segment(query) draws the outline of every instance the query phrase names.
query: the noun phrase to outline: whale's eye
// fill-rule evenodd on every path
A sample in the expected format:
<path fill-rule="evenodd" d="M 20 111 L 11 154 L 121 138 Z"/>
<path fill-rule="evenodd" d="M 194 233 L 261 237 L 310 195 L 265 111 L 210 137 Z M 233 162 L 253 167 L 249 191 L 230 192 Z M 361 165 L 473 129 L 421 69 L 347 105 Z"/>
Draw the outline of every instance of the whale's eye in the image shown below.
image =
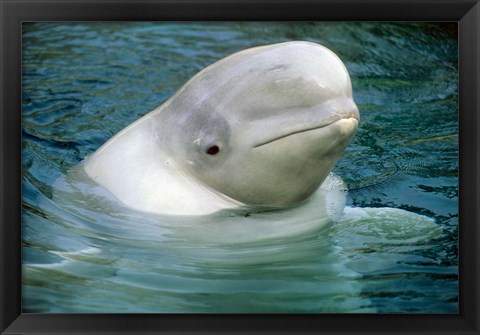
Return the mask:
<path fill-rule="evenodd" d="M 217 145 L 212 145 L 214 146 L 209 147 L 206 152 L 211 155 L 214 155 L 218 153 L 220 149 L 219 148 Z"/>

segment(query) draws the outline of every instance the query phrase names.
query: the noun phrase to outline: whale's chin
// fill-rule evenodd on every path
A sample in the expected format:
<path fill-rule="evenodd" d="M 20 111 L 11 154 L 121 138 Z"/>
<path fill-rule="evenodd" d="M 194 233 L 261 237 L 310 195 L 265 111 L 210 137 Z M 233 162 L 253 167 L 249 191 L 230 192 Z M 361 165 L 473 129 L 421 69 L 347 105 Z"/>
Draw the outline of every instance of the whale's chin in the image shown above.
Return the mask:
<path fill-rule="evenodd" d="M 224 163 L 221 170 L 216 171 L 210 175 L 203 174 L 199 178 L 203 177 L 205 184 L 238 201 L 248 205 L 287 207 L 304 202 L 322 183 L 328 175 L 353 136 L 358 125 L 357 118 L 348 117 L 317 128 L 309 128 L 305 127 L 300 131 L 283 136 L 272 137 L 273 140 L 251 149 L 244 155 Z M 227 179 L 229 183 L 222 183 Z"/>

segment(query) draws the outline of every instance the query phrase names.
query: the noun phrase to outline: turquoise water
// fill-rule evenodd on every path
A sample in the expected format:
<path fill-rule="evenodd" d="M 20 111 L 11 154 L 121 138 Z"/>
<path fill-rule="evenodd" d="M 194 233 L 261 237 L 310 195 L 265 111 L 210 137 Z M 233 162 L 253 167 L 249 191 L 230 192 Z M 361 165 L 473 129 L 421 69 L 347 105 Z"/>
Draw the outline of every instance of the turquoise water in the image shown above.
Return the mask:
<path fill-rule="evenodd" d="M 458 313 L 458 103 L 458 85 L 456 24 L 394 23 L 112 23 L 24 23 L 23 34 L 23 312 L 147 312 L 346 313 Z M 227 212 L 199 218 L 156 216 L 137 213 L 100 198 L 96 186 L 84 181 L 63 184 L 68 172 L 117 132 L 161 104 L 198 71 L 225 56 L 245 48 L 291 40 L 309 40 L 328 46 L 343 60 L 351 76 L 354 94 L 362 119 L 356 135 L 333 171 L 349 187 L 347 197 L 334 176 L 328 179 L 334 190 L 324 189 L 306 205 L 287 210 Z M 317 214 L 323 199 L 333 208 L 332 221 Z"/>

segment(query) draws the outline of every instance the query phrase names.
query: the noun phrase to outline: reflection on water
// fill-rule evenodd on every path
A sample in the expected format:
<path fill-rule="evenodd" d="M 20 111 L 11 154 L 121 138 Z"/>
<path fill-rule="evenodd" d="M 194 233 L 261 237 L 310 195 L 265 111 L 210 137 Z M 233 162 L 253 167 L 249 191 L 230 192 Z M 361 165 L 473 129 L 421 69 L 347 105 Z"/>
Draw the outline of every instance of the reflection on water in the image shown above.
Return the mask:
<path fill-rule="evenodd" d="M 31 23 L 23 25 L 23 307 L 25 312 L 295 312 L 306 313 L 371 312 L 380 313 L 454 313 L 458 312 L 457 250 L 458 198 L 457 45 L 455 24 L 315 23 L 109 23 Z M 354 95 L 363 119 L 356 136 L 333 171 L 348 184 L 347 208 L 341 213 L 346 195 L 335 176 L 305 205 L 283 211 L 260 208 L 218 213 L 207 217 L 175 217 L 147 215 L 126 209 L 102 198 L 102 190 L 70 170 L 122 128 L 158 106 L 199 70 L 228 54 L 250 47 L 289 40 L 309 40 L 325 45 L 338 54 L 351 74 Z"/>

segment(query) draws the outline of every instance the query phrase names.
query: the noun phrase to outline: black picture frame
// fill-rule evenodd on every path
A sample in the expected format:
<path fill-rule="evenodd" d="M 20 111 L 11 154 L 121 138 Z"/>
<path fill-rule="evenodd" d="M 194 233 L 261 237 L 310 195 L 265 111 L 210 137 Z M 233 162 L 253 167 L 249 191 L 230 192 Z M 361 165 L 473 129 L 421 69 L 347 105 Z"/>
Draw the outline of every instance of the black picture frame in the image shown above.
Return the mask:
<path fill-rule="evenodd" d="M 0 334 L 107 334 L 121 333 L 144 334 L 216 333 L 227 334 L 299 333 L 386 334 L 412 333 L 431 334 L 480 334 L 480 247 L 479 213 L 480 133 L 480 85 L 480 3 L 472 0 L 374 1 L 339 0 L 335 1 L 278 0 L 266 1 L 234 0 L 230 1 L 210 0 L 138 0 L 108 1 L 79 0 L 1 0 L 1 66 L 0 207 L 1 220 L 0 229 L 1 266 L 0 281 Z M 459 205 L 460 216 L 459 271 L 459 314 L 398 315 L 372 314 L 325 314 L 313 315 L 291 314 L 85 314 L 22 314 L 21 303 L 21 23 L 27 21 L 134 21 L 138 20 L 213 21 L 250 20 L 261 21 L 309 21 L 453 21 L 459 24 Z"/>

